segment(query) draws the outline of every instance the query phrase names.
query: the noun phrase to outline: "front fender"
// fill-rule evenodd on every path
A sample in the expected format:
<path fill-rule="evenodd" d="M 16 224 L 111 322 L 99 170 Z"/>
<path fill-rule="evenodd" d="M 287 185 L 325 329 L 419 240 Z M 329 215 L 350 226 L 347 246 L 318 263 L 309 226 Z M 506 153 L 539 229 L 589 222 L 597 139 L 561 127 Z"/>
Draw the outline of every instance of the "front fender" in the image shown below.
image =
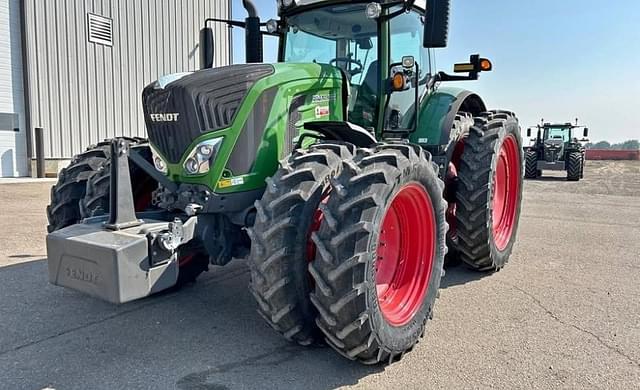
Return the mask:
<path fill-rule="evenodd" d="M 456 114 L 461 111 L 470 113 L 475 116 L 487 110 L 485 104 L 478 95 L 470 91 L 458 88 L 450 87 L 441 87 L 423 99 L 420 105 L 418 128 L 416 132 L 412 134 L 410 138 L 411 142 L 426 147 L 434 153 L 445 153 L 449 144 L 452 140 L 450 134 Z"/>

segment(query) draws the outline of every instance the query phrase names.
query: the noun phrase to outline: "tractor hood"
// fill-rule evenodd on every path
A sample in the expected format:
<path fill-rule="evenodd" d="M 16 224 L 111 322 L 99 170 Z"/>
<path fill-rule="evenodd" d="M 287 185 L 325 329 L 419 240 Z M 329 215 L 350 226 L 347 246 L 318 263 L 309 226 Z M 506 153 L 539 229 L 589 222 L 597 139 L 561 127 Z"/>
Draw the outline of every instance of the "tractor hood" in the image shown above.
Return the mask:
<path fill-rule="evenodd" d="M 342 120 L 345 116 L 347 87 L 341 71 L 329 65 L 300 63 L 279 63 L 275 64 L 249 64 L 229 66 L 166 76 L 146 87 L 143 92 L 143 107 L 149 140 L 154 150 L 166 163 L 169 177 L 173 180 L 189 183 L 218 183 L 223 173 L 225 178 L 243 176 L 234 182 L 254 182 L 263 187 L 264 179 L 258 170 L 276 170 L 278 160 L 289 152 L 304 123 L 309 121 Z M 222 139 L 215 163 L 211 167 L 211 173 L 188 175 L 184 167 L 185 162 L 198 143 L 213 139 Z"/>
<path fill-rule="evenodd" d="M 236 65 L 227 67 L 203 70 L 198 72 L 167 76 L 148 86 L 143 92 L 143 103 L 147 128 L 150 141 L 169 163 L 177 163 L 194 140 L 204 133 L 229 127 L 247 94 L 257 81 L 274 73 L 274 66 L 259 64 L 257 65 Z"/>
<path fill-rule="evenodd" d="M 269 78 L 261 90 L 303 79 L 342 78 L 340 71 L 332 67 L 315 64 L 243 64 L 203 70 L 195 72 L 166 76 L 146 87 L 143 92 L 143 103 L 145 118 L 149 139 L 154 148 L 171 164 L 178 163 L 194 140 L 204 134 L 221 130 L 232 126 L 241 107 L 258 81 Z"/>

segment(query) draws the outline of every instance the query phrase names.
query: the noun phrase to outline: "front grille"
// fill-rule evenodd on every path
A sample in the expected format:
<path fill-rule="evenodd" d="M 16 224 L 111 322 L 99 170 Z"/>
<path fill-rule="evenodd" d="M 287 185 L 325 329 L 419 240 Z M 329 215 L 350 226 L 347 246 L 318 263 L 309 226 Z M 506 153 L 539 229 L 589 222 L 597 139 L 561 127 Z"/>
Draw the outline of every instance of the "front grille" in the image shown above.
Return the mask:
<path fill-rule="evenodd" d="M 178 163 L 188 147 L 195 139 L 204 133 L 225 129 L 232 125 L 238 110 L 249 91 L 258 80 L 274 73 L 274 66 L 261 64 L 246 64 L 199 71 L 183 77 L 161 88 L 157 82 L 149 86 L 143 91 L 143 103 L 149 138 L 154 147 L 171 163 Z M 174 114 L 180 114 L 176 122 L 160 122 L 151 120 L 151 114 Z"/>
<path fill-rule="evenodd" d="M 548 162 L 554 162 L 558 160 L 558 156 L 559 152 L 558 150 L 552 150 L 549 149 L 545 150 L 545 160 Z"/>

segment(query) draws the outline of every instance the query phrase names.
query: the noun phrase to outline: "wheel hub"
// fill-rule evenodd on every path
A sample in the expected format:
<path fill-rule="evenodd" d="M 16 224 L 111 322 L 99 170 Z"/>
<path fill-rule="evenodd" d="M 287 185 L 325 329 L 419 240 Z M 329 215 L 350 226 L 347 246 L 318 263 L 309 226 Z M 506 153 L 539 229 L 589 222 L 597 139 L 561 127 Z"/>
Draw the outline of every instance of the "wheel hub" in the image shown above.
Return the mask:
<path fill-rule="evenodd" d="M 376 263 L 376 286 L 378 302 L 384 318 L 393 326 L 403 326 L 411 321 L 422 306 L 428 287 L 435 258 L 436 234 L 435 216 L 430 197 L 421 185 L 414 183 L 404 187 L 395 195 L 385 215 L 380 229 Z"/>
<path fill-rule="evenodd" d="M 520 184 L 521 166 L 519 154 L 518 143 L 513 135 L 508 135 L 504 140 L 499 153 L 494 180 L 494 185 L 492 207 L 492 229 L 495 246 L 500 251 L 505 250 L 511 240 L 513 233 L 516 220 L 516 215 L 518 204 L 518 197 Z"/>

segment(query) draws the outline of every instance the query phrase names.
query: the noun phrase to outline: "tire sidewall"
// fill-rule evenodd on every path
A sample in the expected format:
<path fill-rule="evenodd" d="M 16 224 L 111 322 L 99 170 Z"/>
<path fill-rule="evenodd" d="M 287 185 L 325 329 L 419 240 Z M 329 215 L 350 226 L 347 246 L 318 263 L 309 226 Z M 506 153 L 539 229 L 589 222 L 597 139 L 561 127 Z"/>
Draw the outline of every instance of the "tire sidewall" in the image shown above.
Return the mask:
<path fill-rule="evenodd" d="M 504 124 L 499 131 L 499 137 L 494 146 L 494 152 L 491 165 L 491 176 L 488 194 L 488 199 L 487 216 L 491 256 L 494 260 L 496 267 L 500 268 L 504 266 L 509 258 L 517 238 L 522 204 L 523 190 L 523 181 L 524 177 L 522 167 L 525 163 L 524 155 L 518 122 L 514 118 L 510 117 Z M 493 233 L 493 203 L 495 188 L 495 174 L 500 155 L 500 151 L 506 138 L 510 135 L 514 137 L 517 143 L 517 147 L 521 168 L 516 171 L 520 174 L 515 213 L 513 230 L 509 241 L 503 250 L 499 250 L 496 245 Z"/>
<path fill-rule="evenodd" d="M 426 322 L 431 314 L 440 284 L 445 254 L 446 231 L 445 224 L 445 207 L 442 194 L 437 191 L 442 187 L 437 176 L 428 165 L 426 160 L 401 170 L 401 174 L 385 194 L 381 194 L 388 208 L 377 208 L 374 226 L 381 226 L 391 201 L 405 185 L 412 183 L 418 183 L 423 186 L 431 201 L 435 218 L 436 234 L 433 238 L 436 242 L 436 249 L 427 291 L 421 307 L 410 322 L 404 326 L 398 327 L 389 324 L 382 314 L 378 300 L 375 282 L 367 284 L 366 299 L 369 310 L 372 329 L 381 345 L 395 352 L 402 352 L 413 346 L 418 338 L 423 335 Z M 379 241 L 379 230 L 371 233 L 368 245 L 368 260 L 366 266 L 366 277 L 368 281 L 375 281 L 376 277 L 375 263 Z"/>

